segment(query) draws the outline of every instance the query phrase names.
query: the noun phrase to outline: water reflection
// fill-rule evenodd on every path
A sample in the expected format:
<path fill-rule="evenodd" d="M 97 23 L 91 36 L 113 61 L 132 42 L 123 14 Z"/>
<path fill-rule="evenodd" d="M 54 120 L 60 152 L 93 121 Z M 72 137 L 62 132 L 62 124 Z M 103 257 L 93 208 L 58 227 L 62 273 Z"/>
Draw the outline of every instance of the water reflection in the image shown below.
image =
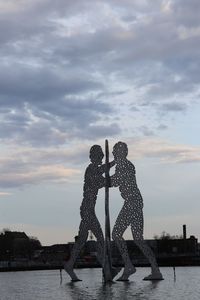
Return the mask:
<path fill-rule="evenodd" d="M 154 282 L 148 282 L 148 285 L 146 286 L 142 286 L 137 290 L 135 290 L 134 297 L 135 295 L 134 299 L 138 299 L 138 300 L 142 299 L 145 300 L 149 300 L 151 297 L 151 299 L 155 298 L 153 297 L 156 292 L 156 288 L 157 290 L 159 283 L 160 285 L 160 281 L 155 281 L 157 282 L 152 281 Z M 130 293 L 127 297 L 127 299 L 130 299 L 130 295 L 131 297 Z"/>
<path fill-rule="evenodd" d="M 162 268 L 162 270 L 165 280 L 158 282 L 149 282 L 141 280 L 143 279 L 148 269 L 142 268 L 138 268 L 137 272 L 131 277 L 129 282 L 116 282 L 112 284 L 103 284 L 102 279 L 102 272 L 98 269 L 93 270 L 89 269 L 78 270 L 78 276 L 84 280 L 81 282 L 69 282 L 69 278 L 63 274 L 63 282 L 60 286 L 59 279 L 60 281 L 59 274 L 57 270 L 23 272 L 12 272 L 0 273 L 0 292 L 1 290 L 0 300 L 16 299 L 17 300 L 36 300 L 34 299 L 43 300 L 109 300 L 167 300 L 171 299 L 175 300 L 186 299 L 199 300 L 200 290 L 199 280 L 200 276 L 200 267 L 176 267 L 176 280 L 174 283 L 173 268 Z"/>
<path fill-rule="evenodd" d="M 116 283 L 107 284 L 101 283 L 101 285 L 94 288 L 90 287 L 86 285 L 82 286 L 78 285 L 78 283 L 70 282 L 65 285 L 66 289 L 66 299 L 68 300 L 69 294 L 72 300 L 83 299 L 88 299 L 86 300 L 93 299 L 99 300 L 106 299 L 104 300 L 110 299 L 114 299 L 113 289 L 113 285 Z"/>
<path fill-rule="evenodd" d="M 71 282 L 65 284 L 66 294 L 66 299 L 68 300 L 70 294 L 71 299 L 74 300 L 80 299 L 95 300 L 93 299 L 99 300 L 106 299 L 104 300 L 117 299 L 124 300 L 135 299 L 137 300 L 144 299 L 142 300 L 149 299 L 150 294 L 152 297 L 160 282 L 150 282 L 145 286 L 142 285 L 138 287 L 135 282 L 116 282 L 110 283 L 104 284 L 106 283 L 101 283 L 97 286 L 93 287 L 85 285 L 80 285 L 80 282 Z"/>

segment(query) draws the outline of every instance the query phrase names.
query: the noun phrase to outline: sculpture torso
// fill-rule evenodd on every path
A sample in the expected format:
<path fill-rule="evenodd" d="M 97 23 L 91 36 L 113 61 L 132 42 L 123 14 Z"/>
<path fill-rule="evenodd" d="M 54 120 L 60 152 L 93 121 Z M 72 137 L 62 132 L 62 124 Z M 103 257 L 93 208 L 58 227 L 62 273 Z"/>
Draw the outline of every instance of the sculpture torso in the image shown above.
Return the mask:
<path fill-rule="evenodd" d="M 121 195 L 125 201 L 125 205 L 129 205 L 129 208 L 139 207 L 143 208 L 143 200 L 139 189 L 137 186 L 136 178 L 135 173 L 135 167 L 129 160 L 125 159 L 118 162 L 117 161 L 115 173 L 111 178 L 114 186 L 119 186 L 119 189 L 121 193 Z"/>
<path fill-rule="evenodd" d="M 94 164 L 91 163 L 87 168 L 85 174 L 84 180 L 83 195 L 83 200 L 80 208 L 82 216 L 85 212 L 87 214 L 92 211 L 94 213 L 98 191 L 101 188 L 105 186 L 105 178 L 101 175 L 104 171 L 104 166 L 98 166 Z"/>

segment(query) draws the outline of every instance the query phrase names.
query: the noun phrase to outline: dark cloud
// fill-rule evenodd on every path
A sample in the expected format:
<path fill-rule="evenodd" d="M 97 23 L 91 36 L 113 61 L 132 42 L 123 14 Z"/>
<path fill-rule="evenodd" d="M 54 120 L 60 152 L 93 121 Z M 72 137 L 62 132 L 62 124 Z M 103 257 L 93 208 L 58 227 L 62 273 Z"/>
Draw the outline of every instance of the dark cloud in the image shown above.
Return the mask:
<path fill-rule="evenodd" d="M 47 103 L 49 101 L 53 98 L 58 98 L 68 95 L 84 93 L 88 91 L 93 91 L 98 90 L 102 88 L 102 84 L 97 82 L 88 75 L 86 78 L 80 74 L 67 73 L 63 75 L 63 70 L 52 70 L 49 66 L 36 68 L 13 63 L 12 65 L 8 66 L 2 66 L 0 73 L 0 99 L 2 106 L 5 102 L 5 105 L 18 103 L 30 102 L 34 103 L 41 102 Z"/>
<path fill-rule="evenodd" d="M 66 99 L 68 100 L 42 102 L 36 106 L 35 103 L 29 102 L 27 108 L 25 104 L 23 113 L 16 110 L 14 113 L 12 109 L 6 114 L 2 120 L 2 125 L 0 129 L 0 138 L 5 139 L 13 139 L 17 142 L 39 146 L 61 145 L 67 143 L 75 138 L 90 139 L 96 139 L 105 135 L 112 136 L 120 132 L 120 128 L 117 124 L 107 125 L 95 125 L 95 122 L 103 118 L 107 115 L 112 115 L 113 111 L 110 105 L 100 101 L 92 100 L 88 100 Z M 15 107 L 13 104 L 13 110 Z"/>
<path fill-rule="evenodd" d="M 81 137 L 87 139 L 102 137 L 106 133 L 112 136 L 121 133 L 123 124 L 120 120 L 120 107 L 115 100 L 121 98 L 121 102 L 126 102 L 128 93 L 133 89 L 140 94 L 140 99 L 129 100 L 132 104 L 132 110 L 140 112 L 140 106 L 145 102 L 156 114 L 161 111 L 186 112 L 189 103 L 198 89 L 200 74 L 200 58 L 199 49 L 200 39 L 199 28 L 200 24 L 198 13 L 199 4 L 198 0 L 191 0 L 189 4 L 187 0 L 165 1 L 156 0 L 152 3 L 145 1 L 87 1 L 74 1 L 30 0 L 16 4 L 16 1 L 9 1 L 9 6 L 3 5 L 4 9 L 0 13 L 0 40 L 2 46 L 0 50 L 1 65 L 0 76 L 0 90 L 1 120 L 4 129 L 0 129 L 0 138 L 11 138 L 17 141 L 41 145 L 63 145 L 67 140 Z M 174 103 L 173 97 L 180 98 L 189 94 L 184 104 Z M 143 128 L 142 133 L 148 135 L 148 131 Z"/>

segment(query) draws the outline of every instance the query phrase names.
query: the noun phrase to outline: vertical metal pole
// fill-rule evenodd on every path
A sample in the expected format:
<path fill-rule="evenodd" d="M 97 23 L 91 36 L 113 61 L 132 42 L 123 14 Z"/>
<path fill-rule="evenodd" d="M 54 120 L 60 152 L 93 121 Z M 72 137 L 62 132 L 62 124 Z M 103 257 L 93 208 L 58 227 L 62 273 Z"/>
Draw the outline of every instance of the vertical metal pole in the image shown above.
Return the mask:
<path fill-rule="evenodd" d="M 111 251 L 111 242 L 110 225 L 109 206 L 109 188 L 110 184 L 109 167 L 109 153 L 108 140 L 105 140 L 105 235 L 104 254 L 104 259 L 103 274 L 105 282 L 112 281 L 112 270 Z"/>

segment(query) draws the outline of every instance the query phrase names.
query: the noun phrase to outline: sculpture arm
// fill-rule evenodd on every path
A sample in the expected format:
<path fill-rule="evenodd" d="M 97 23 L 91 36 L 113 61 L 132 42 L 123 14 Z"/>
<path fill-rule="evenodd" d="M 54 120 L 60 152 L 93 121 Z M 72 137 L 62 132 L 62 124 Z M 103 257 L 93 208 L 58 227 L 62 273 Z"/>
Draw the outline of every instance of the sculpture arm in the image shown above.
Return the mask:
<path fill-rule="evenodd" d="M 119 186 L 119 179 L 115 173 L 114 175 L 110 176 L 110 187 L 115 187 Z"/>
<path fill-rule="evenodd" d="M 100 172 L 103 174 L 104 173 L 105 173 L 106 168 L 106 164 L 104 164 L 98 167 Z M 108 167 L 109 165 L 109 169 L 115 165 L 115 161 L 114 160 L 111 162 L 109 162 Z"/>
<path fill-rule="evenodd" d="M 114 160 L 109 163 L 109 168 L 111 168 L 115 165 L 115 161 Z"/>

